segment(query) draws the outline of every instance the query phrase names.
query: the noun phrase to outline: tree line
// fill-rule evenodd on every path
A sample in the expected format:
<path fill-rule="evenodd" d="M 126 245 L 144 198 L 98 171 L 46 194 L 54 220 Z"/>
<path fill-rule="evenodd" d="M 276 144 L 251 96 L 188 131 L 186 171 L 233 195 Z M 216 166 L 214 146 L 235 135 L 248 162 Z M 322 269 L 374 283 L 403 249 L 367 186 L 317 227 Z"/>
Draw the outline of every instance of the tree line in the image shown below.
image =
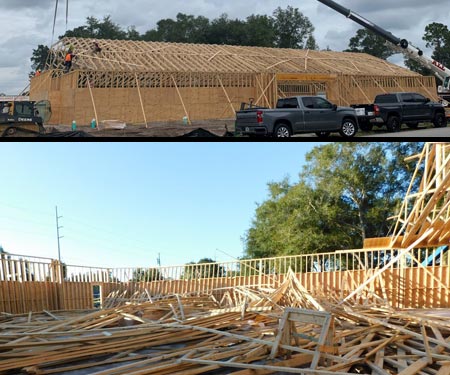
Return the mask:
<path fill-rule="evenodd" d="M 289 6 L 285 9 L 279 7 L 273 11 L 272 16 L 262 15 L 250 15 L 245 20 L 235 19 L 230 19 L 227 14 L 223 14 L 219 17 L 211 20 L 203 16 L 197 16 L 178 13 L 175 20 L 168 18 L 157 21 L 156 27 L 141 34 L 132 26 L 125 28 L 113 22 L 110 16 L 105 16 L 102 21 L 94 17 L 87 17 L 86 24 L 67 31 L 58 38 L 70 37 L 123 40 L 192 43 L 217 44 L 302 49 L 319 49 L 313 34 L 314 27 L 309 19 L 300 12 L 298 8 Z M 31 59 L 33 71 L 44 69 L 50 47 L 41 44 L 33 52 Z"/>
<path fill-rule="evenodd" d="M 349 143 L 333 143 L 317 146 L 305 155 L 305 163 L 300 171 L 296 182 L 290 182 L 288 178 L 267 183 L 268 196 L 264 201 L 257 204 L 251 224 L 242 236 L 243 252 L 241 259 L 252 259 L 329 252 L 340 250 L 362 248 L 365 238 L 382 237 L 389 236 L 396 220 L 387 220 L 397 214 L 405 196 L 415 169 L 415 163 L 405 162 L 405 158 L 421 152 L 424 142 L 365 142 Z M 230 272 L 209 258 L 204 258 L 197 262 L 186 263 L 183 275 L 186 279 L 195 278 L 228 276 Z M 244 267 L 235 271 L 235 275 L 251 275 L 255 271 Z M 418 179 L 415 179 L 412 193 L 418 189 Z M 201 267 L 205 263 L 212 263 L 209 267 Z M 142 281 L 142 276 L 135 279 Z"/>
<path fill-rule="evenodd" d="M 406 143 L 390 142 L 388 143 L 333 143 L 316 147 L 306 155 L 304 165 L 298 176 L 298 182 L 291 183 L 287 177 L 279 182 L 268 182 L 268 199 L 258 204 L 250 227 L 242 238 L 244 246 L 245 259 L 290 255 L 320 253 L 343 249 L 361 249 L 365 238 L 388 236 L 390 229 L 396 222 L 386 220 L 397 213 L 408 188 L 415 166 L 405 162 L 403 158 L 420 152 L 424 143 Z"/>
<path fill-rule="evenodd" d="M 385 60 L 398 52 L 392 44 L 386 42 L 385 39 L 370 31 L 364 28 L 358 30 L 355 35 L 350 39 L 348 48 L 344 51 L 351 52 L 359 52 L 366 53 Z M 440 62 L 446 66 L 450 66 L 450 31 L 446 25 L 434 22 L 427 25 L 422 39 L 426 42 L 426 47 L 434 50 L 431 57 L 435 60 Z M 404 64 L 411 70 L 427 76 L 434 75 L 430 70 L 424 67 L 415 60 L 404 57 Z M 416 45 L 418 41 L 409 41 Z"/>
<path fill-rule="evenodd" d="M 140 34 L 134 26 L 123 27 L 113 22 L 110 16 L 106 16 L 101 20 L 94 17 L 87 17 L 85 25 L 80 26 L 68 31 L 58 38 L 73 37 L 103 39 L 189 43 L 217 44 L 302 49 L 320 49 L 314 36 L 314 24 L 297 8 L 289 6 L 285 9 L 279 7 L 273 11 L 272 15 L 250 15 L 245 20 L 235 19 L 230 19 L 227 14 L 223 14 L 219 17 L 211 20 L 206 17 L 178 13 L 175 19 L 168 18 L 159 20 L 154 28 Z M 362 28 L 349 40 L 347 52 L 363 52 L 384 59 L 388 58 L 398 52 L 381 37 L 366 29 Z M 433 49 L 432 58 L 448 66 L 450 65 L 450 31 L 446 25 L 434 22 L 426 26 L 423 39 L 426 43 L 426 47 Z M 33 52 L 31 59 L 33 72 L 39 69 L 44 69 L 50 47 L 40 44 Z M 405 58 L 405 65 L 412 70 L 425 75 L 432 75 L 430 71 L 423 67 L 414 60 Z"/>

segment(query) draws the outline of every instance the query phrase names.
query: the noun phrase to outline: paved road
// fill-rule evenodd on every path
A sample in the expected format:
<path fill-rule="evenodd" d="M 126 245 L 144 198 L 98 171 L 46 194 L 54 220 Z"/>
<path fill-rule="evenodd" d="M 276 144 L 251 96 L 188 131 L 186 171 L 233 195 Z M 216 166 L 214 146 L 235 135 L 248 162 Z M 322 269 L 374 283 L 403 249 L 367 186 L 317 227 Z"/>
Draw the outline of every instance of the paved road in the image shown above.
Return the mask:
<path fill-rule="evenodd" d="M 425 140 L 428 138 L 443 138 L 450 139 L 450 126 L 445 128 L 435 128 L 431 125 L 428 126 L 424 125 L 416 129 L 412 130 L 405 127 L 401 131 L 392 133 L 393 132 L 387 132 L 385 128 L 376 129 L 370 132 L 360 131 L 358 132 L 353 140 L 361 140 L 365 138 L 371 138 L 369 139 L 378 138 L 386 139 L 395 138 L 402 138 L 404 139 L 417 138 L 421 140 Z M 336 133 L 332 133 L 330 137 L 322 139 L 318 138 L 314 133 L 310 133 L 306 134 L 298 134 L 293 137 L 311 138 L 310 137 L 316 138 L 316 140 L 329 141 L 338 141 L 347 140 Z"/>
<path fill-rule="evenodd" d="M 421 128 L 413 130 L 405 129 L 399 132 L 391 133 L 387 133 L 382 131 L 376 132 L 371 133 L 373 134 L 367 134 L 361 135 L 365 138 L 419 138 L 423 139 L 428 138 L 445 138 L 450 139 L 450 127 L 442 128 L 437 128 L 432 127 L 428 128 Z"/>

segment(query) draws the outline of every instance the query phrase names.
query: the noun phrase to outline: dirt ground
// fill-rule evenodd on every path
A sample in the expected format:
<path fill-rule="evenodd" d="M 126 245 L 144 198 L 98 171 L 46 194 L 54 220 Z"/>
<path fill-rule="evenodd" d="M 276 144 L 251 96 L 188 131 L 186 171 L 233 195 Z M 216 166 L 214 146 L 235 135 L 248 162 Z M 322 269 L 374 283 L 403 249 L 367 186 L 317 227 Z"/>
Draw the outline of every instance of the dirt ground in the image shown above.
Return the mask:
<path fill-rule="evenodd" d="M 77 126 L 76 130 L 81 131 L 95 137 L 181 137 L 193 132 L 195 133 L 190 136 L 215 137 L 224 137 L 234 132 L 234 119 L 219 120 L 202 120 L 194 121 L 190 124 L 184 124 L 180 121 L 176 122 L 163 122 L 143 124 L 126 124 L 125 128 L 121 129 L 117 129 L 115 124 L 110 125 L 101 123 L 98 128 L 93 129 L 89 126 Z M 53 132 L 68 132 L 72 131 L 71 126 L 65 125 L 59 125 L 53 126 L 46 126 L 46 131 L 49 135 Z M 205 132 L 199 131 L 195 132 L 200 128 L 207 131 Z"/>
<path fill-rule="evenodd" d="M 12 135 L 2 135 L 6 137 L 48 138 L 77 137 L 110 138 L 181 138 L 185 139 L 190 138 L 208 138 L 219 137 L 224 139 L 233 137 L 235 118 L 230 119 L 202 120 L 192 121 L 192 124 L 185 124 L 181 121 L 165 122 L 157 122 L 145 124 L 126 124 L 118 122 L 101 122 L 98 128 L 93 128 L 89 125 L 85 125 L 77 126 L 74 132 L 71 125 L 45 125 L 46 133 L 39 135 L 34 132 L 19 131 Z M 388 133 L 384 127 L 375 129 L 371 131 L 359 131 L 355 137 L 383 137 L 381 138 L 400 137 L 414 138 L 429 137 L 448 138 L 449 134 L 450 128 L 444 128 L 436 129 L 430 124 L 421 124 L 418 128 L 413 130 L 408 128 L 404 125 L 401 131 L 397 133 Z M 314 133 L 297 134 L 293 137 L 312 138 L 318 138 Z M 338 133 L 334 133 L 326 140 L 331 141 L 338 141 L 343 139 Z M 0 128 L 0 135 L 3 133 Z"/>

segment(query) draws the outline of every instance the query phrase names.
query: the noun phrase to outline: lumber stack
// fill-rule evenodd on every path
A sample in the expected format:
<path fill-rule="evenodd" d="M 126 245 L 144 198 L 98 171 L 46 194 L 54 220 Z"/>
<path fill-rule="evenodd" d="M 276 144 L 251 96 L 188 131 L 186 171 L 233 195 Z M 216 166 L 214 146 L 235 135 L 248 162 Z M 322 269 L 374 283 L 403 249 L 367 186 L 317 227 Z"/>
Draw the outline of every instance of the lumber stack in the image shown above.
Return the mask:
<path fill-rule="evenodd" d="M 354 305 L 310 295 L 292 274 L 275 290 L 240 289 L 216 291 L 216 295 L 174 295 L 138 303 L 127 303 L 112 308 L 90 311 L 45 311 L 39 314 L 10 315 L 4 313 L 0 318 L 0 374 L 93 374 L 97 375 L 142 374 L 230 374 L 239 375 L 293 373 L 304 374 L 344 374 L 355 373 L 384 375 L 389 374 L 411 375 L 416 374 L 444 375 L 450 373 L 450 310 L 395 310 L 383 305 Z"/>

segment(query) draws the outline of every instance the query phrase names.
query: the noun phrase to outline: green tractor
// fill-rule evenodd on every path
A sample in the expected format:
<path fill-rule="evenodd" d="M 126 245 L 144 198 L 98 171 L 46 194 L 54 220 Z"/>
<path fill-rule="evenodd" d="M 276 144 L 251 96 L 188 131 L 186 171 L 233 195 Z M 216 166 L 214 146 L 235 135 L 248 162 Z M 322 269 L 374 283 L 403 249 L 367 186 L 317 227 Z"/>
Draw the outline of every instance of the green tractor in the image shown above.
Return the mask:
<path fill-rule="evenodd" d="M 34 136 L 45 133 L 44 123 L 45 123 L 51 118 L 51 109 L 50 102 L 46 100 L 40 101 L 39 102 L 22 100 L 2 101 L 0 97 L 0 137 L 17 136 Z"/>

